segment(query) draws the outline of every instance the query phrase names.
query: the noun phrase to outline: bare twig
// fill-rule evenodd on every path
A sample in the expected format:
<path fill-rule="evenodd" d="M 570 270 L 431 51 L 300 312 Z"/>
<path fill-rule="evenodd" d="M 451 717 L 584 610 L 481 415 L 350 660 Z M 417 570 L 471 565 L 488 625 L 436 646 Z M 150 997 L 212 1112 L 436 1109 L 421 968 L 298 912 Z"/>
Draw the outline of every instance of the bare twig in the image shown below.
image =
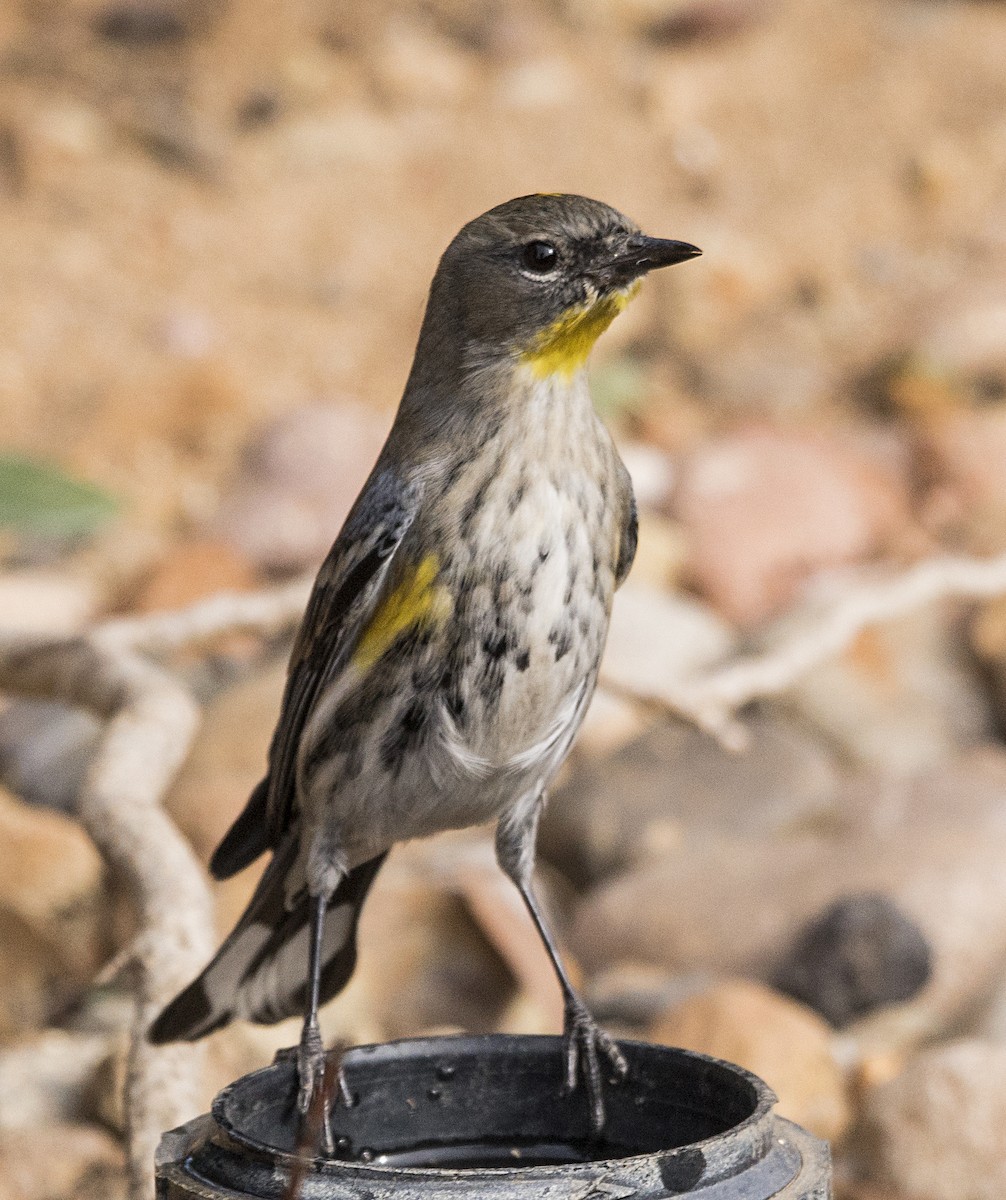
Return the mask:
<path fill-rule="evenodd" d="M 299 619 L 305 608 L 311 585 L 310 579 L 301 579 L 274 588 L 251 592 L 221 593 L 183 609 L 107 621 L 95 631 L 94 637 L 102 646 L 163 656 L 180 649 L 211 642 L 217 638 L 237 632 L 247 632 L 266 637 L 280 633 Z"/>
<path fill-rule="evenodd" d="M 153 1155 L 161 1133 L 191 1117 L 198 1110 L 202 1049 L 190 1046 L 156 1048 L 147 1044 L 144 1034 L 155 1012 L 203 965 L 210 952 L 212 932 L 211 901 L 205 875 L 184 839 L 158 804 L 186 753 L 198 721 L 198 708 L 183 687 L 167 673 L 134 655 L 105 649 L 89 638 L 43 641 L 18 638 L 0 642 L 0 686 L 6 691 L 58 700 L 90 709 L 109 722 L 80 798 L 78 815 L 107 862 L 127 878 L 137 905 L 140 931 L 131 953 L 137 1000 L 126 1083 L 126 1106 L 131 1200 L 148 1200 L 153 1194 Z"/>
<path fill-rule="evenodd" d="M 686 719 L 718 738 L 730 750 L 746 746 L 746 733 L 735 714 L 753 700 L 784 693 L 817 666 L 846 650 L 866 627 L 894 619 L 945 598 L 982 599 L 1006 593 L 1006 554 L 991 558 L 936 557 L 924 561 L 895 577 L 856 585 L 814 617 L 804 620 L 768 651 L 741 657 L 699 678 L 668 679 L 659 692 L 639 690 L 613 670 L 602 674 L 602 687 Z"/>

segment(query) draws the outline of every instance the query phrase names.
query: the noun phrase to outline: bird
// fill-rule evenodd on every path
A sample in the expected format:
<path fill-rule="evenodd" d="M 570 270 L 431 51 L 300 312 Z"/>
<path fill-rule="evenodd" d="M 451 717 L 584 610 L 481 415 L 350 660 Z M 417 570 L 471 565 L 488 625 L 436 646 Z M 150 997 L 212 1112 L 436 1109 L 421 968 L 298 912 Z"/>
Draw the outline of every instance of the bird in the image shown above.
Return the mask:
<path fill-rule="evenodd" d="M 318 1021 L 318 1006 L 342 990 L 355 966 L 357 922 L 366 896 L 390 848 L 402 841 L 494 822 L 496 861 L 519 891 L 556 974 L 564 1002 L 563 1090 L 585 1090 L 591 1128 L 600 1133 L 605 1121 L 602 1062 L 612 1083 L 624 1078 L 628 1065 L 614 1040 L 594 1020 L 570 979 L 533 887 L 536 834 L 549 783 L 567 754 L 595 690 L 615 592 L 626 578 L 637 548 L 637 513 L 630 477 L 591 400 L 585 365 L 594 343 L 634 296 L 648 273 L 702 253 L 688 242 L 646 236 L 634 222 L 604 203 L 574 194 L 537 193 L 504 202 L 464 225 L 445 251 L 434 274 L 411 369 L 392 427 L 375 465 L 318 573 L 291 654 L 278 723 L 268 751 L 267 772 L 210 859 L 212 876 L 227 879 L 269 851 L 270 859 L 246 910 L 202 974 L 161 1011 L 147 1034 L 154 1044 L 198 1039 L 237 1018 L 268 1024 L 298 1013 L 304 1020 L 296 1053 L 299 1111 L 304 1117 L 323 1092 L 326 1058 Z"/>

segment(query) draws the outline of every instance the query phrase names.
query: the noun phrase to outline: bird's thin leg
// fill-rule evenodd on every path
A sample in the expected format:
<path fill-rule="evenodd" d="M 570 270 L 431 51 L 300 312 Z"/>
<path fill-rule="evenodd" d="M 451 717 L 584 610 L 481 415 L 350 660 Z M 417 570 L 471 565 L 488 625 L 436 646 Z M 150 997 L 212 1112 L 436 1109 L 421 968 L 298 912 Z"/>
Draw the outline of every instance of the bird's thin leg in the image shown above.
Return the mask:
<path fill-rule="evenodd" d="M 328 901 L 325 895 L 311 896 L 309 963 L 306 1010 L 297 1057 L 299 1081 L 298 1108 L 303 1122 L 310 1113 L 319 1111 L 321 1116 L 322 1148 L 328 1154 L 334 1153 L 330 1120 L 329 1101 L 325 1085 L 325 1070 L 326 1058 L 318 1020 L 321 976 L 321 962 L 324 922 Z"/>
<path fill-rule="evenodd" d="M 598 1026 L 571 983 L 551 932 L 546 923 L 532 885 L 535 837 L 544 797 L 540 795 L 532 802 L 521 804 L 503 818 L 497 827 L 496 850 L 499 866 L 517 886 L 551 961 L 563 994 L 565 1016 L 564 1031 L 566 1046 L 566 1087 L 572 1093 L 582 1072 L 588 1092 L 593 1129 L 598 1133 L 602 1130 L 605 1119 L 599 1051 L 609 1060 L 616 1080 L 624 1078 L 628 1070 L 626 1060 L 612 1038 Z"/>

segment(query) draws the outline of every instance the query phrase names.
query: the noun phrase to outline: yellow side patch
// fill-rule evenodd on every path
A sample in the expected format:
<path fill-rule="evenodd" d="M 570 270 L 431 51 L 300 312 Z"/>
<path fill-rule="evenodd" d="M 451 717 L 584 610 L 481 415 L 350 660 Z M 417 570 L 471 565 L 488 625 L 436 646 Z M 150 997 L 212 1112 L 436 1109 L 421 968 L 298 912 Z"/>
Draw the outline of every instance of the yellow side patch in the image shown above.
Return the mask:
<path fill-rule="evenodd" d="M 435 583 L 439 570 L 439 560 L 436 554 L 429 554 L 416 566 L 410 570 L 379 606 L 364 630 L 353 655 L 353 664 L 362 670 L 366 670 L 380 659 L 400 635 L 413 627 L 442 622 L 449 616 L 452 607 L 449 594 L 445 588 Z"/>
<path fill-rule="evenodd" d="M 608 294 L 591 305 L 570 309 L 539 334 L 521 357 L 538 377 L 543 378 L 556 374 L 570 377 L 584 364 L 595 342 L 639 290 L 638 282 L 626 290 Z"/>

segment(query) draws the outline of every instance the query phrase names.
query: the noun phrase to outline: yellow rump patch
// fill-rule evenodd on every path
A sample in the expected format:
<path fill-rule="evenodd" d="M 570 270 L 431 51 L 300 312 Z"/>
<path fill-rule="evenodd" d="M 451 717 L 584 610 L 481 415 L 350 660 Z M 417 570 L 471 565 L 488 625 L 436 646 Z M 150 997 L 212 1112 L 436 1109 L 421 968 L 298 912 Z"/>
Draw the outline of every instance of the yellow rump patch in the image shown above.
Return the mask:
<path fill-rule="evenodd" d="M 558 374 L 569 378 L 584 364 L 595 342 L 639 290 L 637 283 L 625 290 L 609 294 L 589 305 L 570 309 L 540 333 L 521 357 L 539 379 Z"/>
<path fill-rule="evenodd" d="M 448 617 L 452 608 L 449 594 L 445 588 L 435 583 L 439 569 L 438 555 L 429 554 L 416 566 L 410 570 L 379 606 L 364 630 L 353 656 L 353 664 L 362 670 L 366 670 L 380 659 L 400 635 L 413 627 L 439 623 Z"/>

